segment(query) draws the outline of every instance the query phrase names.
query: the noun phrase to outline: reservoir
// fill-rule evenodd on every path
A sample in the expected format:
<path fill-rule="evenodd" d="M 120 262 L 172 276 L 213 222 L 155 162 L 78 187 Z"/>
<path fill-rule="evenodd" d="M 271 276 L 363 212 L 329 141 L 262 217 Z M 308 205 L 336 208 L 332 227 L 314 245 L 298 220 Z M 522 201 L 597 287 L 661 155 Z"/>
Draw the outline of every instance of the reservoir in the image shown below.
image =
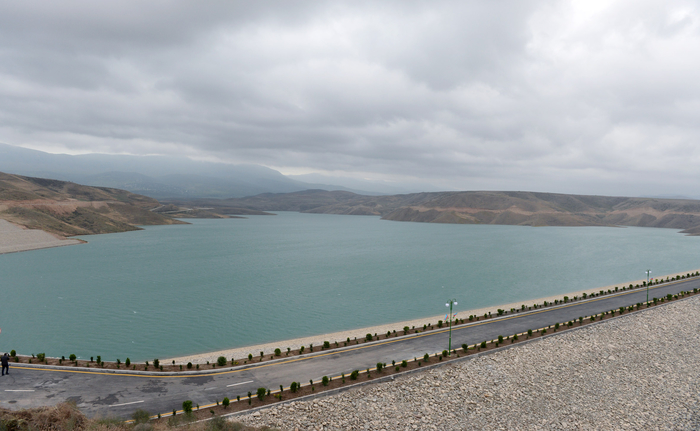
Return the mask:
<path fill-rule="evenodd" d="M 657 276 L 700 269 L 700 237 L 687 237 L 672 229 L 580 227 L 537 227 L 411 223 L 384 221 L 377 217 L 287 213 L 270 216 L 253 216 L 243 219 L 189 220 L 189 225 L 153 226 L 141 231 L 81 237 L 89 244 L 0 255 L 0 351 L 16 350 L 20 354 L 45 353 L 49 356 L 76 354 L 79 358 L 101 355 L 104 360 L 148 360 L 200 353 L 444 314 L 446 300 L 455 298 L 459 303 L 457 311 L 521 301 L 644 278 L 647 267 Z"/>

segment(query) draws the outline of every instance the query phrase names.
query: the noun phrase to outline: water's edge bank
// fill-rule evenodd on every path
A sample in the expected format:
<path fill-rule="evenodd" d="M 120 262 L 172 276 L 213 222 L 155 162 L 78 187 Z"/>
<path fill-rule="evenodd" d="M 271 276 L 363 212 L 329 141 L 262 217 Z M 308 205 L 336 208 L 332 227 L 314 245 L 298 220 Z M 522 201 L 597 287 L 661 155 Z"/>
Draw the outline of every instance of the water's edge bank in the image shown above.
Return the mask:
<path fill-rule="evenodd" d="M 216 362 L 218 357 L 223 356 L 229 360 L 233 358 L 238 359 L 246 357 L 250 354 L 257 357 L 262 352 L 267 355 L 273 354 L 275 349 L 280 348 L 283 352 L 288 348 L 295 349 L 312 344 L 316 346 L 322 345 L 325 340 L 332 343 L 336 341 L 341 342 L 348 338 L 352 340 L 356 338 L 363 339 L 366 334 L 384 334 L 388 331 L 402 331 L 404 327 L 421 327 L 426 324 L 436 324 L 440 320 L 445 320 L 445 315 L 438 315 L 433 317 L 416 319 L 379 325 L 285 340 L 197 354 L 167 358 L 165 362 L 172 362 L 185 364 L 190 361 L 194 364 L 204 364 L 208 362 Z M 564 295 L 571 298 L 585 294 L 597 293 L 601 290 L 613 289 L 617 287 L 641 284 L 647 279 L 630 281 L 596 288 L 587 289 L 545 297 L 474 309 L 460 311 L 452 310 L 457 319 L 467 319 L 471 315 L 481 316 L 490 312 L 495 316 L 498 309 L 509 310 L 513 308 L 519 309 L 523 305 L 541 304 L 545 301 L 551 302 L 563 299 Z M 694 273 L 700 269 L 695 269 L 652 278 L 663 279 Z"/>

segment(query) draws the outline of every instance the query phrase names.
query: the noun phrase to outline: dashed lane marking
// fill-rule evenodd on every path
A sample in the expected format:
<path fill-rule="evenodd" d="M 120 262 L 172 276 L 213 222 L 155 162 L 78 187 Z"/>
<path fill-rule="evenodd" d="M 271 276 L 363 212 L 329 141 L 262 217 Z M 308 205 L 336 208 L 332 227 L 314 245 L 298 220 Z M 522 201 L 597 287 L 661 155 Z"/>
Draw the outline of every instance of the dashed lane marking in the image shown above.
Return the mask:
<path fill-rule="evenodd" d="M 123 403 L 111 405 L 108 407 L 116 407 L 135 404 L 142 403 L 144 403 L 144 400 L 139 400 L 141 401 L 137 401 L 131 402 Z"/>
<path fill-rule="evenodd" d="M 242 382 L 229 385 L 227 385 L 227 387 L 231 387 L 245 384 L 249 383 L 253 383 L 253 381 L 245 381 L 247 382 Z"/>

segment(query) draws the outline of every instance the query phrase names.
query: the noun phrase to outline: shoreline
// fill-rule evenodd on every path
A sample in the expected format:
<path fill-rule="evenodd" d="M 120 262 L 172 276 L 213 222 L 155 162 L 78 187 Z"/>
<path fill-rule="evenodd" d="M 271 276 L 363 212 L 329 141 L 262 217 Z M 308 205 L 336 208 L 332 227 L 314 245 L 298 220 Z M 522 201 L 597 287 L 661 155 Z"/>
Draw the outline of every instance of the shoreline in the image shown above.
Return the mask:
<path fill-rule="evenodd" d="M 246 358 L 249 353 L 258 356 L 262 351 L 266 355 L 272 355 L 278 347 L 284 351 L 288 348 L 295 350 L 303 345 L 307 346 L 311 344 L 318 346 L 322 345 L 324 341 L 335 342 L 345 341 L 348 337 L 352 340 L 356 338 L 363 339 L 367 333 L 380 334 L 390 331 L 402 331 L 404 326 L 413 327 L 419 327 L 425 324 L 437 324 L 438 320 L 444 320 L 444 314 L 435 316 L 354 329 L 272 342 L 197 354 L 166 358 L 163 362 L 175 361 L 176 364 L 185 364 L 190 361 L 194 364 L 204 364 L 208 361 L 214 363 L 220 355 L 229 359 L 233 358 L 238 359 Z M 545 297 L 455 312 L 457 319 L 468 319 L 469 315 L 482 315 L 490 312 L 495 315 L 498 308 L 503 309 L 520 308 L 522 304 L 529 306 L 535 303 L 541 304 L 545 301 L 551 302 L 557 299 L 561 300 L 565 296 L 569 297 L 580 296 L 584 293 L 589 294 L 618 287 L 640 284 L 647 279 L 639 279 L 600 287 L 581 290 Z M 665 274 L 660 277 L 652 277 L 652 279 L 663 279 L 700 271 L 699 269 L 669 274 Z"/>
<path fill-rule="evenodd" d="M 0 255 L 5 254 L 36 250 L 80 244 L 86 243 L 86 241 L 73 238 L 62 238 L 56 235 L 37 229 L 29 229 L 15 224 L 4 219 L 0 219 Z"/>

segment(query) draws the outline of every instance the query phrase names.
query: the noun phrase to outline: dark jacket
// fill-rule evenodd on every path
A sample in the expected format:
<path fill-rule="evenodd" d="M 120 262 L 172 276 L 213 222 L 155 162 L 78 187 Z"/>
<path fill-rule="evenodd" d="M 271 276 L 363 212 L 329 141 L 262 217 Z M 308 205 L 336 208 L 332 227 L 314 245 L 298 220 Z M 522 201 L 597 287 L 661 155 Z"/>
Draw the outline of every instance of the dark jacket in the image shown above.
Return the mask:
<path fill-rule="evenodd" d="M 5 354 L 0 359 L 0 363 L 1 361 L 2 366 L 9 366 L 9 355 Z"/>

